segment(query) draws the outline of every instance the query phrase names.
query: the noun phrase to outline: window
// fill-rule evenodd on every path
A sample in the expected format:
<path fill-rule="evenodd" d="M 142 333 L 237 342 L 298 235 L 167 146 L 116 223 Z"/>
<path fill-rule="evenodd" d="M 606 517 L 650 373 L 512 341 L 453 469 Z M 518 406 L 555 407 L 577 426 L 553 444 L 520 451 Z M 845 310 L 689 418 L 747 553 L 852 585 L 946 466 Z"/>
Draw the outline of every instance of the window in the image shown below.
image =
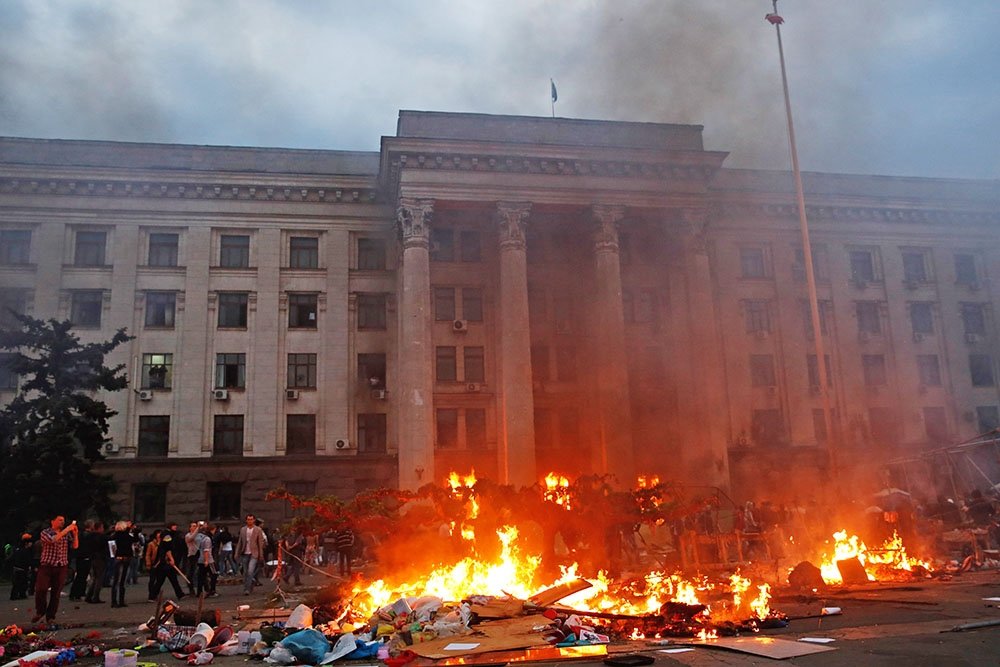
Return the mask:
<path fill-rule="evenodd" d="M 229 292 L 220 292 L 218 295 L 218 328 L 246 328 L 248 323 L 248 303 L 249 299 L 247 293 Z"/>
<path fill-rule="evenodd" d="M 812 414 L 814 433 L 817 442 L 822 444 L 827 442 L 827 432 L 824 412 L 821 408 L 812 410 Z M 836 421 L 836 411 L 831 409 L 831 420 L 835 425 Z"/>
<path fill-rule="evenodd" d="M 438 346 L 436 349 L 436 359 L 435 363 L 436 375 L 437 382 L 457 381 L 457 365 L 456 348 L 453 346 Z"/>
<path fill-rule="evenodd" d="M 637 299 L 635 305 L 634 321 L 637 323 L 651 323 L 657 321 L 657 310 L 658 298 L 655 289 L 639 289 Z"/>
<path fill-rule="evenodd" d="M 877 443 L 894 445 L 898 442 L 899 436 L 899 423 L 895 412 L 892 408 L 878 407 L 869 408 L 869 423 L 872 439 Z"/>
<path fill-rule="evenodd" d="M 137 456 L 142 457 L 165 457 L 168 453 L 170 422 L 170 416 L 139 416 L 138 431 Z"/>
<path fill-rule="evenodd" d="M 9 265 L 13 265 L 28 264 L 30 255 L 31 230 L 0 230 L 0 264 Z"/>
<path fill-rule="evenodd" d="M 550 380 L 549 365 L 549 348 L 545 345 L 533 345 L 530 349 L 532 369 L 532 377 L 533 381 L 542 382 Z"/>
<path fill-rule="evenodd" d="M 172 385 L 172 354 L 156 353 L 142 354 L 141 389 L 170 389 Z"/>
<path fill-rule="evenodd" d="M 359 453 L 385 453 L 387 436 L 387 416 L 383 413 L 367 413 L 358 415 L 358 429 L 357 436 Z"/>
<path fill-rule="evenodd" d="M 978 284 L 978 275 L 975 258 L 974 254 L 964 253 L 956 253 L 954 256 L 956 283 L 964 285 L 974 285 Z"/>
<path fill-rule="evenodd" d="M 544 290 L 539 288 L 528 288 L 528 298 L 529 318 L 535 322 L 543 323 L 547 321 L 547 305 L 546 294 Z"/>
<path fill-rule="evenodd" d="M 571 297 L 567 296 L 557 296 L 553 298 L 553 316 L 555 329 L 557 333 L 572 333 L 574 328 L 573 315 L 573 303 Z"/>
<path fill-rule="evenodd" d="M 147 292 L 145 296 L 146 305 L 145 320 L 145 326 L 150 327 L 174 328 L 176 296 L 174 292 Z"/>
<path fill-rule="evenodd" d="M 481 383 L 485 382 L 485 370 L 484 347 L 478 346 L 469 346 L 463 348 L 464 356 L 464 381 L 471 382 Z"/>
<path fill-rule="evenodd" d="M 165 523 L 166 517 L 167 484 L 153 484 L 145 483 L 133 485 L 133 509 L 132 516 L 136 524 Z"/>
<path fill-rule="evenodd" d="M 924 427 L 927 438 L 934 443 L 945 443 L 950 440 L 948 428 L 947 424 L 946 411 L 944 407 L 925 407 L 922 409 L 923 415 Z"/>
<path fill-rule="evenodd" d="M 386 355 L 383 353 L 362 353 L 357 355 L 358 375 L 359 381 L 365 383 L 369 388 L 376 389 L 381 389 L 387 387 L 387 368 Z"/>
<path fill-rule="evenodd" d="M 533 413 L 534 427 L 536 446 L 540 449 L 550 449 L 555 447 L 557 443 L 555 429 L 554 417 L 552 411 L 544 408 L 536 408 Z"/>
<path fill-rule="evenodd" d="M 319 239 L 315 237 L 290 237 L 289 248 L 289 267 L 295 269 L 315 269 L 319 267 Z"/>
<path fill-rule="evenodd" d="M 9 390 L 17 390 L 19 385 L 19 375 L 11 368 L 11 364 L 16 360 L 18 355 L 14 353 L 0 353 L 0 391 Z"/>
<path fill-rule="evenodd" d="M 382 239 L 368 238 L 362 237 L 358 239 L 358 263 L 357 268 L 360 270 L 372 270 L 381 271 L 386 269 L 386 247 L 385 243 Z"/>
<path fill-rule="evenodd" d="M 811 387 L 820 387 L 819 371 L 817 363 L 817 358 L 815 354 L 807 354 L 807 366 L 808 380 Z M 830 355 L 824 354 L 824 363 L 828 388 L 833 385 L 833 375 Z"/>
<path fill-rule="evenodd" d="M 471 322 L 483 322 L 483 305 L 482 290 L 478 288 L 462 288 L 462 318 Z"/>
<path fill-rule="evenodd" d="M 929 262 L 930 258 L 927 251 L 919 250 L 903 251 L 902 256 L 904 275 L 904 281 L 907 283 L 924 283 L 929 281 Z"/>
<path fill-rule="evenodd" d="M 291 496 L 301 499 L 311 498 L 316 496 L 316 481 L 287 481 L 282 484 Z M 287 519 L 292 519 L 298 517 L 308 517 L 313 513 L 313 509 L 308 507 L 302 506 L 293 509 L 291 502 L 286 502 L 284 516 Z"/>
<path fill-rule="evenodd" d="M 304 328 L 313 329 L 317 328 L 318 298 L 317 294 L 289 294 L 288 297 L 289 328 Z"/>
<path fill-rule="evenodd" d="M 219 266 L 225 268 L 248 268 L 250 265 L 250 235 L 222 235 L 220 242 L 220 259 Z"/>
<path fill-rule="evenodd" d="M 934 333 L 933 318 L 933 307 L 931 302 L 914 302 L 910 304 L 910 315 L 912 330 L 914 334 L 928 335 Z"/>
<path fill-rule="evenodd" d="M 572 382 L 577 380 L 577 357 L 575 347 L 569 346 L 558 346 L 555 351 L 556 353 L 556 367 L 557 379 L 563 382 L 568 381 Z"/>
<path fill-rule="evenodd" d="M 215 388 L 240 389 L 245 388 L 246 374 L 246 353 L 218 353 L 216 357 Z"/>
<path fill-rule="evenodd" d="M 815 282 L 826 282 L 828 277 L 825 247 L 812 245 L 811 250 L 814 276 Z M 794 263 L 792 266 L 792 275 L 795 280 L 801 282 L 805 282 L 806 280 L 804 252 L 801 246 L 794 247 Z"/>
<path fill-rule="evenodd" d="M 244 430 L 244 415 L 215 415 L 214 419 L 213 442 L 213 454 L 217 456 L 242 456 L 243 452 Z"/>
<path fill-rule="evenodd" d="M 558 425 L 558 438 L 562 448 L 578 448 L 580 444 L 580 426 L 579 413 L 577 409 L 572 407 L 561 408 L 557 411 Z"/>
<path fill-rule="evenodd" d="M 751 432 L 751 437 L 756 446 L 773 447 L 785 444 L 785 431 L 783 418 L 780 409 L 760 409 L 752 411 Z"/>
<path fill-rule="evenodd" d="M 479 231 L 471 230 L 461 230 L 459 234 L 460 254 L 462 262 L 481 262 L 481 236 Z"/>
<path fill-rule="evenodd" d="M 287 382 L 287 388 L 301 388 L 312 389 L 317 386 L 317 355 L 314 353 L 288 353 L 288 359 Z"/>
<path fill-rule="evenodd" d="M 76 242 L 74 258 L 74 264 L 77 266 L 105 266 L 106 232 L 86 231 L 78 231 L 76 234 Z"/>
<path fill-rule="evenodd" d="M 466 449 L 473 449 L 484 450 L 488 448 L 486 428 L 486 411 L 483 409 L 465 409 L 465 435 Z"/>
<path fill-rule="evenodd" d="M 26 314 L 27 300 L 27 292 L 24 290 L 0 290 L 0 328 L 15 329 L 20 329 L 22 325 L 14 314 L 22 315 Z"/>
<path fill-rule="evenodd" d="M 981 354 L 971 354 L 969 358 L 971 382 L 973 386 L 979 387 L 994 386 L 995 384 L 993 362 L 991 355 Z"/>
<path fill-rule="evenodd" d="M 849 257 L 851 276 L 851 280 L 857 283 L 867 283 L 876 281 L 875 262 L 874 252 L 871 250 L 853 250 L 849 252 Z"/>
<path fill-rule="evenodd" d="M 453 262 L 455 258 L 454 235 L 453 230 L 449 229 L 432 229 L 430 237 L 430 258 L 432 261 L 445 262 Z"/>
<path fill-rule="evenodd" d="M 876 301 L 860 301 L 856 303 L 856 308 L 858 331 L 861 334 L 869 334 L 876 335 L 881 333 L 880 304 Z"/>
<path fill-rule="evenodd" d="M 744 247 L 739 249 L 740 258 L 741 274 L 743 278 L 763 278 L 767 277 L 764 249 L 759 247 Z"/>
<path fill-rule="evenodd" d="M 770 305 L 768 300 L 755 299 L 743 301 L 746 333 L 766 333 L 771 331 L 770 310 Z"/>
<path fill-rule="evenodd" d="M 438 448 L 447 449 L 456 448 L 458 443 L 458 410 L 449 408 L 447 409 L 436 409 L 436 431 L 437 433 L 436 444 Z"/>
<path fill-rule="evenodd" d="M 358 330 L 386 330 L 386 299 L 384 294 L 358 294 L 357 301 Z"/>
<path fill-rule="evenodd" d="M 70 321 L 76 326 L 80 327 L 99 328 L 101 324 L 103 304 L 103 292 L 97 291 L 73 291 L 71 299 Z"/>
<path fill-rule="evenodd" d="M 148 266 L 169 267 L 176 267 L 178 264 L 178 255 L 179 235 L 171 233 L 149 233 Z"/>
<path fill-rule="evenodd" d="M 231 521 L 240 519 L 241 509 L 242 483 L 236 482 L 209 482 L 207 491 L 209 508 L 209 520 L 216 521 Z"/>
<path fill-rule="evenodd" d="M 434 312 L 436 321 L 451 321 L 456 319 L 456 307 L 455 292 L 454 288 L 448 287 L 437 287 L 433 289 L 434 299 Z"/>
<path fill-rule="evenodd" d="M 301 414 L 293 415 L 286 416 L 286 455 L 314 455 L 316 450 L 316 418 L 314 414 Z"/>
<path fill-rule="evenodd" d="M 875 386 L 882 386 L 887 384 L 886 364 L 884 355 L 862 355 L 863 374 L 865 385 L 870 387 Z"/>
<path fill-rule="evenodd" d="M 934 354 L 922 354 L 917 356 L 917 363 L 919 380 L 919 384 L 923 386 L 941 386 L 941 376 L 938 355 Z"/>
<path fill-rule="evenodd" d="M 772 387 L 776 386 L 776 382 L 773 357 L 772 355 L 750 355 L 750 370 L 752 386 L 757 387 Z"/>
<path fill-rule="evenodd" d="M 832 302 L 828 300 L 819 300 L 818 305 L 821 331 L 824 336 L 829 334 L 829 323 L 832 317 Z M 814 335 L 810 303 L 804 300 L 801 304 L 805 331 L 807 338 L 812 339 Z"/>
<path fill-rule="evenodd" d="M 993 431 L 1000 428 L 1000 409 L 996 406 L 978 406 L 976 409 L 978 428 L 978 433 L 985 433 Z"/>
<path fill-rule="evenodd" d="M 978 335 L 982 336 L 986 334 L 986 307 L 982 304 L 966 303 L 961 305 L 961 310 L 965 333 Z"/>

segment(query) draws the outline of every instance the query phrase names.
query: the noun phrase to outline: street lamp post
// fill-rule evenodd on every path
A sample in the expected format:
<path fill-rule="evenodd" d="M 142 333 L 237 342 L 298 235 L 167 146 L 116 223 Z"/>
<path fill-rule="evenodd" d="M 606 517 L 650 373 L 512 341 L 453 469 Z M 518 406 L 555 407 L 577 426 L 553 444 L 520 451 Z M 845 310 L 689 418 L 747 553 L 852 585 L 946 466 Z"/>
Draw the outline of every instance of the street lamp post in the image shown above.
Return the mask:
<path fill-rule="evenodd" d="M 820 311 L 816 288 L 812 252 L 797 150 L 780 26 L 784 21 L 777 11 L 777 0 L 772 0 L 773 12 L 765 16 L 766 20 L 774 26 L 776 30 L 792 166 L 795 184 L 811 319 L 812 324 L 817 373 L 829 454 L 831 469 L 835 476 L 839 472 L 837 451 L 836 434 L 834 430 L 826 364 Z"/>

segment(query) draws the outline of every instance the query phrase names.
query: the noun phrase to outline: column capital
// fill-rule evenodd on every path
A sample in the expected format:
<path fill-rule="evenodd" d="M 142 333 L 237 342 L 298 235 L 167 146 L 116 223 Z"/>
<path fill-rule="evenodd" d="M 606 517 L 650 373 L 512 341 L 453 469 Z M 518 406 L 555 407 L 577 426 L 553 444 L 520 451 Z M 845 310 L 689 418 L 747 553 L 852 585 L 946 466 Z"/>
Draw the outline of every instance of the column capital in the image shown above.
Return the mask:
<path fill-rule="evenodd" d="M 624 219 L 626 208 L 620 205 L 593 204 L 591 208 L 593 231 L 594 249 L 599 252 L 604 251 L 619 252 L 618 224 Z"/>
<path fill-rule="evenodd" d="M 531 202 L 518 202 L 498 201 L 495 216 L 498 228 L 500 249 L 509 249 L 526 250 L 525 230 L 527 225 L 527 218 L 531 209 Z"/>
<path fill-rule="evenodd" d="M 403 197 L 399 199 L 396 213 L 398 229 L 404 249 L 411 247 L 429 248 L 430 226 L 434 203 L 434 199 L 420 199 Z"/>

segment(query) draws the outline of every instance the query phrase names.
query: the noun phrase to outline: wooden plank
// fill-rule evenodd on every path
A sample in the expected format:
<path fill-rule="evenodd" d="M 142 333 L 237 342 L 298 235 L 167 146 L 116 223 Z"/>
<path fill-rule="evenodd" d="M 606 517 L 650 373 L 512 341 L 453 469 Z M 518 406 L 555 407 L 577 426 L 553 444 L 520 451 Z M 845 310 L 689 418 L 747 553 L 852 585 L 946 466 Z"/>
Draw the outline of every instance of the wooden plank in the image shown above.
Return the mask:
<path fill-rule="evenodd" d="M 575 593 L 591 587 L 591 583 L 583 579 L 577 579 L 541 591 L 532 596 L 529 601 L 535 605 L 541 607 L 546 607 L 558 601 Z"/>

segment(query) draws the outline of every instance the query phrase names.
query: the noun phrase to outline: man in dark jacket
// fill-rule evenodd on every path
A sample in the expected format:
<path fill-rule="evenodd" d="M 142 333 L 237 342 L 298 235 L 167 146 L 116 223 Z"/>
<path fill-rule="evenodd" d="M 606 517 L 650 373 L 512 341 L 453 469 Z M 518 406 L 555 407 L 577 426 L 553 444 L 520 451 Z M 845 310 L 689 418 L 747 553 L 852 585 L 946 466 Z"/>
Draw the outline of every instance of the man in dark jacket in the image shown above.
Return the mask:
<path fill-rule="evenodd" d="M 105 603 L 100 597 L 110 556 L 110 552 L 103 522 L 95 521 L 92 530 L 84 536 L 87 541 L 87 550 L 91 558 L 91 574 L 90 581 L 85 594 L 85 602 L 93 604 L 101 604 Z"/>
<path fill-rule="evenodd" d="M 70 601 L 78 601 L 85 595 L 88 577 L 91 572 L 93 544 L 90 538 L 94 530 L 94 520 L 87 520 L 84 524 L 84 530 L 79 540 L 80 545 L 76 552 L 76 568 L 69 596 Z"/>
<path fill-rule="evenodd" d="M 13 551 L 11 556 L 12 572 L 12 586 L 10 596 L 10 600 L 27 599 L 33 568 L 33 562 L 34 540 L 28 532 L 21 535 L 21 542 Z"/>

